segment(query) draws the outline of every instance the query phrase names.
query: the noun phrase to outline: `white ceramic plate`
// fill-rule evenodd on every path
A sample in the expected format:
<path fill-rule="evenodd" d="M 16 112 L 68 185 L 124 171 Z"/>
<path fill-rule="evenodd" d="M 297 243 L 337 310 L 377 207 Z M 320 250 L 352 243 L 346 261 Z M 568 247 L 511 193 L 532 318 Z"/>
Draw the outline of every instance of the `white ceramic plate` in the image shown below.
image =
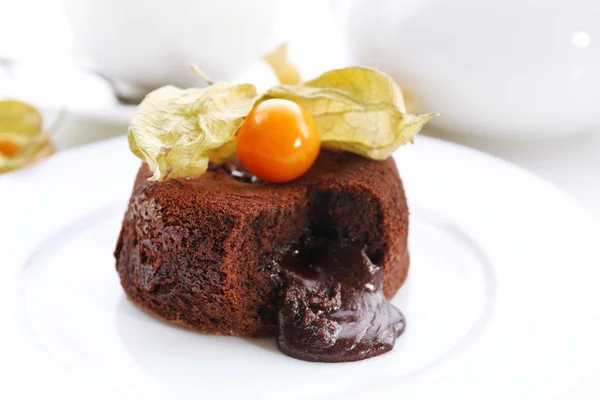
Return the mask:
<path fill-rule="evenodd" d="M 259 399 L 362 398 L 383 395 L 410 399 L 449 398 L 553 398 L 589 371 L 590 364 L 597 360 L 600 313 L 600 255 L 597 248 L 600 232 L 590 216 L 572 200 L 530 174 L 491 157 L 445 142 L 424 138 L 396 153 L 412 211 L 410 242 L 412 261 L 409 279 L 394 300 L 407 316 L 407 329 L 392 352 L 370 360 L 341 364 L 315 364 L 289 358 L 277 352 L 274 341 L 204 335 L 164 323 L 142 312 L 126 300 L 118 281 L 112 254 L 138 162 L 129 152 L 124 137 L 61 153 L 46 162 L 0 178 L 0 240 L 2 244 L 0 276 L 0 372 L 4 378 L 0 388 L 1 398 L 13 398 L 7 393 L 42 394 L 44 398 L 255 398 Z"/>

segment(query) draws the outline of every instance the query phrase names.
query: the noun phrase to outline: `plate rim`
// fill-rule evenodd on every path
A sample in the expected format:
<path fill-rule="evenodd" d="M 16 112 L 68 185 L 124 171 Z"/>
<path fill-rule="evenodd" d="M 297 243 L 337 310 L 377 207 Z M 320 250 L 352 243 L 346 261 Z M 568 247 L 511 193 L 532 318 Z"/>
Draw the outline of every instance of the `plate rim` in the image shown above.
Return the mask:
<path fill-rule="evenodd" d="M 500 163 L 502 168 L 507 167 L 531 180 L 532 179 L 553 192 L 555 196 L 559 196 L 562 200 L 570 203 L 569 213 L 576 210 L 577 212 L 587 216 L 587 223 L 590 232 L 599 232 L 599 225 L 594 216 L 578 202 L 569 195 L 563 192 L 551 183 L 522 168 L 495 156 L 461 145 L 434 138 L 426 138 L 425 141 L 428 141 L 434 145 L 450 146 L 466 152 L 472 153 L 484 159 L 488 159 L 495 163 Z M 70 149 L 60 153 L 48 160 L 22 170 L 11 173 L 7 180 L 4 176 L 0 176 L 0 188 L 4 188 L 4 185 L 18 184 L 17 180 L 24 175 L 29 179 L 35 179 L 42 167 L 48 163 L 59 162 L 52 159 L 58 160 L 67 159 L 74 154 L 81 154 L 92 151 L 102 151 L 102 147 L 107 147 L 116 146 L 118 142 L 123 147 L 126 143 L 124 137 L 118 137 L 84 145 L 76 148 Z M 2 226 L 0 226 L 0 239 L 2 236 Z M 2 200 L 0 200 L 0 205 L 2 204 Z"/>

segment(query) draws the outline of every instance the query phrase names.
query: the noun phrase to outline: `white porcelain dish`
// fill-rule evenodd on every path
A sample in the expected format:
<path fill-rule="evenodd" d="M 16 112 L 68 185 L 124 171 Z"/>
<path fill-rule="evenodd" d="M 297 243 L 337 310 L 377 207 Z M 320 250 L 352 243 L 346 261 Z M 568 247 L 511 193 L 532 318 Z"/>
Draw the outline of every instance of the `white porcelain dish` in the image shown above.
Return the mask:
<path fill-rule="evenodd" d="M 288 399 L 400 398 L 415 399 L 454 398 L 469 399 L 550 398 L 567 392 L 599 359 L 597 340 L 600 330 L 600 254 L 597 245 L 600 231 L 591 218 L 578 204 L 541 180 L 513 166 L 483 154 L 435 139 L 419 138 L 416 145 L 401 149 L 396 156 L 412 212 L 410 232 L 411 268 L 408 282 L 393 300 L 407 315 L 407 329 L 392 352 L 363 362 L 339 364 L 315 364 L 292 359 L 278 352 L 273 341 L 204 335 L 155 320 L 128 302 L 119 284 L 112 254 L 125 208 L 139 162 L 128 151 L 125 137 L 68 150 L 32 167 L 0 177 L 0 242 L 2 246 L 0 276 L 0 377 L 0 397 L 131 399 L 177 398 Z"/>
<path fill-rule="evenodd" d="M 159 0 L 90 0 L 86 1 L 68 0 L 65 8 L 79 51 L 92 61 L 98 71 L 111 79 L 118 93 L 127 98 L 138 98 L 158 87 L 169 84 L 184 87 L 196 85 L 199 79 L 189 72 L 189 64 L 197 64 L 214 80 L 230 80 L 240 74 L 266 51 L 276 23 L 277 0 L 255 0 L 251 2 L 236 0 L 172 0 L 167 4 Z"/>
<path fill-rule="evenodd" d="M 600 32 L 600 2 L 592 0 L 407 0 L 400 2 L 392 0 L 351 0 L 334 2 L 336 15 L 341 23 L 352 62 L 382 69 L 394 76 L 413 93 L 424 112 L 438 111 L 442 116 L 431 121 L 439 128 L 473 135 L 528 138 L 544 138 L 600 131 Z"/>

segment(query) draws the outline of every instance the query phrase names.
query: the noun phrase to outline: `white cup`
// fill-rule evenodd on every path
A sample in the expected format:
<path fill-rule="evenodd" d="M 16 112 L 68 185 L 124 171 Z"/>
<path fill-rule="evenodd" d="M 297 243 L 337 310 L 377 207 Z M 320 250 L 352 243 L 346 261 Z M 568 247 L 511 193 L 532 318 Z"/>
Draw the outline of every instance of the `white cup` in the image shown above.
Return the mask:
<path fill-rule="evenodd" d="M 600 1 L 595 0 L 389 0 L 345 0 L 336 2 L 335 10 L 342 26 L 353 63 L 370 65 L 388 72 L 413 93 L 422 112 L 438 111 L 441 116 L 430 121 L 433 125 L 451 131 L 481 135 L 527 137 L 565 136 L 578 133 L 600 132 Z"/>
<path fill-rule="evenodd" d="M 135 99 L 160 86 L 170 84 L 182 87 L 199 86 L 199 78 L 190 71 L 190 64 L 196 64 L 213 80 L 232 80 L 267 50 L 275 22 L 277 0 L 73 0 L 66 0 L 66 10 L 76 42 L 82 53 L 90 59 L 97 71 L 109 79 L 120 96 Z"/>

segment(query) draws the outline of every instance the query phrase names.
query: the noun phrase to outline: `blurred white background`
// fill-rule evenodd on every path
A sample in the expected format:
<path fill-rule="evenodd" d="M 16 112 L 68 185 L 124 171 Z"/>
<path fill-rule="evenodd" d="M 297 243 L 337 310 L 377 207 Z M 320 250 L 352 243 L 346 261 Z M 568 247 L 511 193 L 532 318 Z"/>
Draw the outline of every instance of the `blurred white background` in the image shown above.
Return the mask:
<path fill-rule="evenodd" d="M 311 77 L 326 69 L 351 63 L 356 59 L 373 59 L 377 66 L 393 73 L 397 65 L 410 66 L 412 58 L 421 60 L 428 74 L 416 78 L 429 82 L 428 75 L 438 77 L 431 93 L 413 92 L 418 104 L 421 96 L 426 107 L 434 107 L 429 97 L 457 99 L 455 106 L 467 110 L 479 124 L 476 133 L 459 130 L 428 130 L 423 133 L 460 143 L 488 152 L 515 163 L 548 180 L 577 199 L 596 215 L 600 217 L 600 133 L 597 128 L 598 118 L 589 124 L 589 129 L 565 128 L 557 133 L 545 132 L 543 109 L 537 108 L 534 117 L 540 119 L 540 129 L 532 135 L 531 123 L 521 132 L 512 129 L 507 135 L 498 134 L 498 126 L 483 123 L 486 111 L 472 107 L 462 92 L 481 92 L 480 88 L 463 85 L 460 93 L 449 92 L 439 77 L 458 83 L 467 79 L 459 70 L 454 69 L 418 49 L 421 42 L 430 45 L 440 40 L 437 36 L 423 38 L 424 32 L 433 29 L 418 10 L 434 7 L 443 8 L 454 2 L 458 11 L 468 0 L 406 2 L 402 8 L 383 0 L 372 2 L 373 7 L 362 9 L 368 1 L 289 1 L 278 2 L 273 31 L 264 47 L 266 51 L 283 42 L 290 42 L 290 57 L 304 77 Z M 66 116 L 52 133 L 60 150 L 124 133 L 134 107 L 120 104 L 109 81 L 97 74 L 97 65 L 87 58 L 80 38 L 72 32 L 66 10 L 68 3 L 62 0 L 0 0 L 0 98 L 15 98 L 30 102 L 44 110 L 49 123 L 63 110 Z M 559 32 L 551 39 L 568 43 L 577 32 L 585 32 L 586 53 L 571 53 L 576 57 L 593 54 L 595 62 L 600 62 L 600 38 L 594 36 L 589 24 L 598 8 L 592 0 L 587 1 L 591 8 L 585 11 L 586 0 L 577 0 L 578 14 L 569 14 L 567 29 L 548 22 L 565 14 L 554 0 L 543 10 L 550 20 L 532 22 L 532 31 L 535 23 L 543 24 L 547 32 Z M 238 78 L 266 82 L 274 79 L 267 67 L 257 60 Z M 501 89 L 492 95 L 506 103 L 518 102 L 520 94 L 502 90 L 500 81 L 495 85 Z M 486 22 L 496 28 L 506 25 L 506 31 L 497 34 L 504 35 L 517 29 L 505 16 Z M 546 71 L 523 71 L 521 79 L 548 78 Z M 536 0 L 529 0 L 519 7 L 535 16 Z M 586 93 L 591 93 L 592 101 L 600 101 L 600 87 L 587 86 Z M 416 20 L 423 28 L 401 31 L 406 21 L 414 24 Z M 472 57 L 487 58 L 484 48 L 473 48 Z M 403 52 L 389 51 L 390 57 L 386 57 L 386 51 L 396 44 L 401 45 Z M 439 18 L 433 15 L 440 32 L 448 29 Z M 526 50 L 502 52 L 502 55 L 517 57 Z M 207 40 L 218 43 L 219 37 L 198 38 L 199 46 Z M 579 68 L 595 80 L 600 73 Z M 440 121 L 443 127 L 444 110 L 420 109 L 424 112 L 441 111 Z M 252 35 L 244 35 L 239 46 L 252 39 Z M 556 93 L 555 104 L 565 101 L 560 93 Z M 547 94 L 540 94 L 539 103 L 548 102 Z M 445 118 L 452 119 L 454 113 L 450 108 Z M 387 39 L 373 32 L 388 32 Z M 587 15 L 578 26 L 578 15 Z M 404 9 L 412 10 L 415 16 L 411 17 Z M 161 29 L 161 22 L 156 21 L 156 29 Z M 265 16 L 260 23 L 269 23 Z M 405 85 L 412 87 L 409 79 Z"/>

